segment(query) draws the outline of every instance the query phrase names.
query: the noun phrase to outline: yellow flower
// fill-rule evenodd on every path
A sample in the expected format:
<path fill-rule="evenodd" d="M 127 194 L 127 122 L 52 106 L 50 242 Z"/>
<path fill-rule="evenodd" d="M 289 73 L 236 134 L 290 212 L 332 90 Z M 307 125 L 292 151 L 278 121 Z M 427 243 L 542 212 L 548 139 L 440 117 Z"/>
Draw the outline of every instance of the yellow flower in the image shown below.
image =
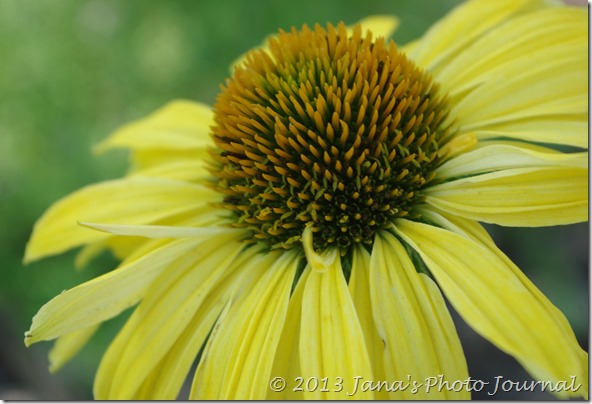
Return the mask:
<path fill-rule="evenodd" d="M 456 9 L 413 43 L 399 49 L 388 38 L 395 20 L 375 17 L 350 30 L 342 24 L 281 32 L 240 60 L 213 108 L 190 101 L 175 101 L 143 120 L 124 126 L 98 148 L 129 147 L 134 165 L 126 177 L 85 187 L 53 205 L 38 222 L 26 250 L 26 262 L 83 245 L 77 266 L 108 248 L 123 261 L 118 268 L 57 296 L 39 310 L 25 339 L 27 345 L 43 340 L 58 339 L 50 354 L 51 370 L 57 370 L 85 344 L 100 323 L 137 304 L 132 315 L 105 353 L 96 376 L 94 392 L 97 399 L 175 398 L 197 357 L 190 399 L 343 398 L 416 399 L 470 398 L 470 387 L 454 388 L 470 377 L 461 345 L 442 295 L 475 330 L 505 352 L 515 357 L 534 377 L 558 387 L 557 396 L 587 396 L 587 353 L 580 348 L 566 319 L 495 245 L 478 221 L 509 226 L 547 226 L 587 221 L 587 12 L 545 0 L 473 0 Z M 572 153 L 558 152 L 555 146 L 571 146 Z M 429 386 L 438 377 L 448 384 Z"/>

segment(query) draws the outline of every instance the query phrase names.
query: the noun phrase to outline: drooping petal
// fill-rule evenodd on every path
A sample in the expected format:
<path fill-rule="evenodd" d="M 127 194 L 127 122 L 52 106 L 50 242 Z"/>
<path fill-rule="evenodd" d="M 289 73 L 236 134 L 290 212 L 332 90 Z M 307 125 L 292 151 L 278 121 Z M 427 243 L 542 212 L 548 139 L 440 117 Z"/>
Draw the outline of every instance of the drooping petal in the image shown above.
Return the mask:
<path fill-rule="evenodd" d="M 241 279 L 241 289 L 224 316 L 220 318 L 211 335 L 197 370 L 190 395 L 191 399 L 238 399 L 242 400 L 265 399 L 269 390 L 270 376 L 280 336 L 286 316 L 291 286 L 299 259 L 295 253 L 275 251 L 258 257 L 252 261 L 252 267 L 247 276 Z"/>
<path fill-rule="evenodd" d="M 199 245 L 195 245 L 192 252 L 178 255 L 178 260 L 153 281 L 144 298 L 113 342 L 104 356 L 97 374 L 95 386 L 95 395 L 100 399 L 125 399 L 133 396 L 142 383 L 164 356 L 191 321 L 202 304 L 207 301 L 209 293 L 219 284 L 228 273 L 231 263 L 244 247 L 244 244 L 225 235 L 220 235 L 202 241 Z"/>
<path fill-rule="evenodd" d="M 349 398 L 370 399 L 374 397 L 373 391 L 355 390 L 355 377 L 361 377 L 365 380 L 374 380 L 371 364 L 363 332 L 344 277 L 339 256 L 335 251 L 329 251 L 314 261 L 316 266 L 311 265 L 312 269 L 304 287 L 302 306 L 302 319 L 300 337 L 300 365 L 304 382 L 303 387 L 304 399 L 345 399 Z M 320 384 L 326 378 L 326 386 L 319 385 L 315 388 L 306 382 L 311 378 L 317 378 Z M 313 251 L 307 251 L 307 257 L 317 254 Z M 336 382 L 340 387 L 335 387 Z"/>
<path fill-rule="evenodd" d="M 179 393 L 198 354 L 213 326 L 223 310 L 226 300 L 217 296 L 206 299 L 192 320 L 180 335 L 166 354 L 152 369 L 135 392 L 128 396 L 128 400 L 173 400 L 178 399 Z M 96 384 L 95 397 L 101 397 L 105 396 Z"/>
<path fill-rule="evenodd" d="M 181 150 L 202 149 L 208 147 L 212 144 L 209 136 L 210 130 L 209 128 L 213 120 L 213 112 L 209 106 L 188 100 L 176 100 L 169 103 L 147 117 L 126 125 L 117 131 L 95 148 L 99 152 L 116 147 L 123 147 L 135 150 L 150 149 Z"/>
<path fill-rule="evenodd" d="M 114 270 L 62 293 L 45 304 L 33 318 L 31 327 L 25 336 L 26 346 L 42 340 L 50 340 L 98 323 L 117 315 L 140 300 L 148 287 L 153 281 L 165 268 L 196 247 L 202 240 L 195 238 L 190 238 L 168 243 L 136 259 L 131 260 Z"/>
<path fill-rule="evenodd" d="M 430 187 L 426 191 L 426 202 L 442 210 L 464 217 L 484 222 L 508 226 L 548 226 L 586 221 L 588 217 L 588 168 L 570 167 L 542 167 L 540 168 L 522 168 L 510 169 L 454 180 Z"/>
<path fill-rule="evenodd" d="M 257 255 L 253 248 L 243 252 L 233 261 L 226 277 L 214 288 L 209 292 L 207 297 L 195 312 L 191 320 L 170 348 L 162 358 L 145 377 L 138 389 L 127 398 L 137 400 L 145 400 L 149 399 L 170 400 L 177 399 L 182 386 L 199 352 L 217 320 L 228 306 L 231 295 L 230 291 L 240 284 L 240 279 L 244 274 L 253 269 L 249 263 Z M 101 366 L 101 378 L 95 382 L 95 397 L 107 397 L 110 389 L 109 375 L 114 372 L 118 363 L 117 359 L 123 352 L 134 328 L 127 328 L 127 334 L 117 337 L 121 343 L 109 348 L 109 352 L 111 360 L 107 359 Z"/>
<path fill-rule="evenodd" d="M 373 317 L 370 283 L 370 255 L 365 249 L 360 246 L 354 247 L 351 272 L 348 286 L 365 338 L 368 351 L 372 366 L 374 377 L 377 381 L 387 380 L 384 369 L 383 346 L 383 342 L 378 334 Z M 388 400 L 390 396 L 387 389 L 382 389 L 375 392 L 375 398 L 379 400 Z"/>
<path fill-rule="evenodd" d="M 296 381 L 298 377 L 302 377 L 302 372 L 300 366 L 300 354 L 299 350 L 302 313 L 302 300 L 304 287 L 311 272 L 310 266 L 307 266 L 300 276 L 289 301 L 286 317 L 278 345 L 275 361 L 271 372 L 270 379 L 277 378 L 286 382 L 285 388 L 277 387 L 274 389 L 270 388 L 266 399 L 275 400 L 303 400 L 303 391 L 296 388 Z"/>
<path fill-rule="evenodd" d="M 557 310 L 550 309 L 550 303 L 542 303 L 543 295 L 522 275 L 518 275 L 519 271 L 509 260 L 501 258 L 501 252 L 494 252 L 486 245 L 470 237 L 429 225 L 399 219 L 395 231 L 420 254 L 445 294 L 458 312 L 474 329 L 501 349 L 514 357 L 535 377 L 544 381 L 570 381 L 570 376 L 576 375 L 577 382 L 586 385 L 574 395 L 587 395 L 587 356 L 578 345 L 572 333 L 568 332 L 564 321 L 558 320 Z M 563 390 L 557 395 L 566 396 L 573 393 Z"/>
<path fill-rule="evenodd" d="M 57 339 L 53 347 L 48 354 L 50 365 L 49 369 L 52 373 L 56 372 L 64 366 L 72 357 L 76 355 L 79 351 L 88 341 L 94 334 L 100 325 L 99 323 L 87 327 L 62 336 Z"/>
<path fill-rule="evenodd" d="M 49 208 L 36 224 L 26 249 L 24 262 L 31 262 L 45 256 L 60 253 L 74 247 L 109 237 L 105 234 L 78 225 L 79 221 L 103 223 L 149 224 L 167 217 L 196 209 L 217 197 L 213 191 L 198 185 L 162 179 L 148 178 L 123 179 L 108 181 L 85 187 L 62 199 Z"/>
<path fill-rule="evenodd" d="M 437 173 L 439 179 L 445 180 L 454 178 L 503 170 L 517 168 L 562 167 L 573 167 L 586 168 L 588 161 L 588 153 L 561 153 L 551 149 L 526 147 L 524 145 L 497 142 L 495 143 L 486 143 L 480 147 L 451 159 L 438 168 Z"/>
<path fill-rule="evenodd" d="M 374 321 L 384 346 L 384 361 L 387 380 L 406 380 L 411 386 L 391 396 L 391 398 L 408 399 L 470 399 L 470 392 L 464 389 L 457 392 L 444 388 L 437 388 L 437 376 L 442 374 L 449 383 L 467 379 L 468 372 L 461 345 L 453 323 L 437 287 L 430 278 L 423 274 L 418 274 L 411 260 L 401 243 L 391 234 L 385 232 L 375 238 L 370 264 L 370 293 L 372 304 Z M 414 382 L 422 386 L 416 390 L 412 389 Z"/>
<path fill-rule="evenodd" d="M 484 245 L 506 263 L 506 264 L 528 289 L 537 299 L 539 303 L 545 306 L 549 312 L 553 314 L 560 327 L 562 327 L 565 333 L 565 338 L 572 341 L 576 340 L 574 333 L 567 319 L 559 309 L 550 302 L 547 298 L 524 274 L 498 247 L 482 225 L 475 221 L 448 214 L 445 212 L 439 212 L 433 209 L 421 209 L 422 216 L 441 227 L 470 238 Z M 580 349 L 579 352 L 582 356 L 587 358 L 587 353 Z"/>

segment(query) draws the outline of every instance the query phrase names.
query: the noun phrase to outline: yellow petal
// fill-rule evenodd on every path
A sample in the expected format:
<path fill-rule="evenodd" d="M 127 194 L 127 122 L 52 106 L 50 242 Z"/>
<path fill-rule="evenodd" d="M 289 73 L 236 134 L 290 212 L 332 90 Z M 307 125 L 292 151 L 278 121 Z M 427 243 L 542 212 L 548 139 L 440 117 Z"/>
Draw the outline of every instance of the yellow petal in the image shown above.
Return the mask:
<path fill-rule="evenodd" d="M 518 168 L 561 167 L 575 167 L 586 168 L 588 161 L 588 153 L 561 153 L 553 150 L 540 147 L 536 150 L 516 144 L 498 144 L 490 142 L 490 143 L 460 155 L 448 161 L 437 169 L 438 178 L 445 180 L 457 177 L 479 174 L 507 169 Z"/>
<path fill-rule="evenodd" d="M 534 142 L 563 144 L 587 148 L 588 78 L 588 35 L 587 14 L 583 8 L 561 7 L 562 3 L 537 0 L 503 0 L 499 1 L 475 0 L 466 2 L 433 27 L 423 38 L 404 50 L 421 66 L 430 71 L 450 98 L 452 106 L 451 116 L 463 132 L 472 132 L 480 139 L 508 137 Z M 539 38 L 546 38 L 543 44 Z"/>
<path fill-rule="evenodd" d="M 473 126 L 474 133 L 478 134 L 480 139 L 493 139 L 501 137 L 508 137 L 526 141 L 559 144 L 578 147 L 587 149 L 587 139 L 585 135 L 587 128 L 587 113 L 564 113 L 555 115 L 554 114 L 537 116 L 533 118 L 530 117 L 513 119 L 509 119 L 503 122 L 495 122 L 480 128 Z M 462 130 L 470 130 L 471 126 L 467 126 Z"/>
<path fill-rule="evenodd" d="M 407 382 L 410 386 L 392 395 L 391 399 L 470 399 L 470 393 L 468 389 L 455 390 L 437 387 L 444 382 L 438 379 L 439 374 L 450 384 L 468 379 L 468 372 L 462 348 L 453 322 L 437 287 L 429 277 L 418 273 L 401 243 L 391 234 L 385 232 L 375 238 L 370 264 L 370 293 L 375 323 L 384 346 L 384 361 L 387 380 L 401 380 Z"/>
<path fill-rule="evenodd" d="M 578 58 L 574 55 L 585 54 L 586 36 L 582 36 L 582 46 L 566 46 L 559 52 L 548 51 L 537 60 L 517 61 L 505 71 L 488 74 L 487 80 L 452 106 L 452 112 L 462 131 L 472 132 L 480 139 L 504 136 L 528 141 L 569 145 L 587 148 L 587 58 Z"/>
<path fill-rule="evenodd" d="M 436 78 L 452 98 L 452 114 L 462 131 L 474 133 L 480 139 L 504 136 L 530 141 L 572 145 L 587 148 L 587 116 L 588 108 L 587 77 L 588 69 L 587 46 L 587 15 L 584 9 L 554 7 L 539 10 L 513 19 L 482 36 L 456 57 L 448 62 L 445 68 L 437 72 Z M 548 38 L 543 45 L 540 41 L 541 37 Z"/>
<path fill-rule="evenodd" d="M 244 247 L 244 244 L 223 235 L 210 238 L 195 246 L 191 253 L 177 254 L 178 260 L 153 281 L 144 298 L 104 356 L 98 372 L 95 387 L 95 393 L 99 399 L 130 399 L 154 368 L 170 349 L 173 344 L 185 330 L 208 295 L 223 279 L 228 272 L 231 262 Z"/>
<path fill-rule="evenodd" d="M 187 100 L 177 100 L 169 103 L 147 117 L 124 126 L 96 147 L 96 151 L 100 152 L 115 147 L 122 147 L 134 149 L 179 149 L 183 150 L 192 149 L 201 149 L 212 145 L 209 135 L 213 117 L 212 109 L 206 105 Z"/>
<path fill-rule="evenodd" d="M 460 53 L 477 38 L 502 23 L 515 16 L 541 6 L 545 0 L 472 0 L 462 4 L 433 26 L 430 29 L 412 49 L 408 55 L 420 65 L 436 73 L 440 67 L 447 65 L 456 55 Z"/>
<path fill-rule="evenodd" d="M 141 385 L 129 398 L 135 400 L 173 400 L 177 399 L 182 386 L 200 350 L 224 307 L 225 300 L 217 295 L 213 298 L 208 298 L 200 308 L 186 328 L 179 336 L 167 353 L 153 368 Z M 104 397 L 101 392 L 95 397 Z"/>
<path fill-rule="evenodd" d="M 284 325 L 290 292 L 299 257 L 291 252 L 278 251 L 256 257 L 248 277 L 241 279 L 242 294 L 235 297 L 225 316 L 220 318 L 210 337 L 196 373 L 190 399 L 261 400 L 268 394 L 271 372 L 281 332 Z"/>
<path fill-rule="evenodd" d="M 25 262 L 30 262 L 48 255 L 60 253 L 74 247 L 106 238 L 104 233 L 93 231 L 78 225 L 78 221 L 133 224 L 148 224 L 169 216 L 193 210 L 217 197 L 214 192 L 197 185 L 162 179 L 135 178 L 108 181 L 85 187 L 62 199 L 49 208 L 36 224 L 25 252 Z"/>
<path fill-rule="evenodd" d="M 115 257 L 121 260 L 126 259 L 138 251 L 145 253 L 157 247 L 151 243 L 148 243 L 148 249 L 138 249 L 147 244 L 146 237 L 163 237 L 166 232 L 165 228 L 181 229 L 182 234 L 172 234 L 171 237 L 186 236 L 194 232 L 188 227 L 195 228 L 213 227 L 211 231 L 216 232 L 216 226 L 227 225 L 222 222 L 221 216 L 213 206 L 200 204 L 193 210 L 156 221 L 154 226 L 147 226 L 148 233 L 137 233 L 145 230 L 145 226 L 109 225 L 109 229 L 105 228 L 103 230 L 116 235 L 119 231 L 124 236 L 114 235 L 86 245 L 81 249 L 76 258 L 75 265 L 78 270 L 82 269 L 86 264 L 104 250 L 109 249 Z M 104 225 L 81 222 L 81 225 L 93 228 L 93 224 L 99 227 Z M 153 231 L 158 230 L 158 235 Z"/>
<path fill-rule="evenodd" d="M 131 167 L 130 171 L 132 175 L 139 175 L 161 177 L 191 181 L 195 178 L 202 177 L 204 169 L 204 163 L 208 154 L 208 148 L 204 149 L 135 149 L 131 156 Z M 191 165 L 196 166 L 196 171 L 193 175 L 189 171 Z"/>
<path fill-rule="evenodd" d="M 586 60 L 585 55 L 574 55 L 573 51 L 585 46 L 587 30 L 585 9 L 553 7 L 542 9 L 516 17 L 485 33 L 438 71 L 437 77 L 453 96 L 466 90 L 474 88 L 491 80 L 491 77 L 501 78 L 503 73 L 509 74 L 513 66 L 530 63 L 531 70 L 547 69 L 559 59 L 572 57 Z M 531 74 L 520 70 L 506 76 L 506 80 L 522 74 Z M 538 66 L 536 62 L 548 57 L 552 54 L 556 57 L 546 60 L 545 66 Z M 541 36 L 547 38 L 543 46 L 540 41 Z M 496 83 L 502 86 L 506 85 L 505 81 Z M 487 98 L 489 94 L 481 94 L 481 96 Z"/>
<path fill-rule="evenodd" d="M 66 291 L 55 297 L 43 306 L 33 318 L 31 327 L 25 336 L 26 346 L 42 340 L 50 340 L 90 326 L 115 316 L 136 303 L 144 294 L 146 289 L 159 273 L 181 256 L 197 246 L 203 240 L 191 238 L 169 243 L 139 258 L 123 264 L 119 268 Z"/>
<path fill-rule="evenodd" d="M 56 372 L 64 366 L 69 360 L 73 358 L 88 341 L 99 327 L 100 323 L 87 327 L 62 336 L 58 338 L 49 353 L 49 359 L 50 365 L 49 369 L 52 373 Z"/>
<path fill-rule="evenodd" d="M 553 382 L 564 381 L 570 382 L 570 376 L 576 375 L 577 382 L 586 385 L 573 395 L 570 391 L 557 392 L 561 396 L 587 394 L 587 359 L 564 321 L 558 320 L 558 310 L 549 309 L 551 303 L 541 303 L 542 294 L 529 282 L 509 260 L 500 258 L 501 252 L 495 253 L 488 246 L 469 237 L 429 225 L 399 219 L 395 231 L 419 253 L 449 300 L 462 317 L 478 332 L 501 349 L 514 357 L 532 374 L 540 380 Z"/>
<path fill-rule="evenodd" d="M 350 279 L 348 285 L 349 289 L 365 338 L 366 343 L 371 363 L 375 380 L 387 380 L 384 368 L 383 348 L 383 343 L 377 331 L 373 317 L 370 284 L 370 254 L 362 247 L 358 245 L 354 248 L 353 253 L 352 265 Z M 379 400 L 388 400 L 390 396 L 386 388 L 375 392 L 375 398 Z"/>
<path fill-rule="evenodd" d="M 426 202 L 442 210 L 464 217 L 484 222 L 510 226 L 547 226 L 587 221 L 588 195 L 588 168 L 554 167 L 509 169 L 451 181 L 428 188 Z"/>
<path fill-rule="evenodd" d="M 99 224 L 98 223 L 80 222 L 80 225 L 113 234 L 129 236 L 138 236 L 150 238 L 176 238 L 199 237 L 205 237 L 223 234 L 235 238 L 239 238 L 242 234 L 235 229 L 226 227 L 216 227 L 212 226 L 206 227 L 192 227 L 170 226 L 140 225 Z"/>
<path fill-rule="evenodd" d="M 270 376 L 270 388 L 268 391 L 267 399 L 272 400 L 303 400 L 303 395 L 302 391 L 296 388 L 297 377 L 302 377 L 302 372 L 300 368 L 300 352 L 299 354 L 302 305 L 302 300 L 304 287 L 311 272 L 310 266 L 307 266 L 302 273 L 290 298 L 284 326 L 280 338 L 274 364 Z M 286 382 L 286 387 L 272 389 L 271 384 L 274 379 L 281 383 L 282 380 Z"/>
<path fill-rule="evenodd" d="M 216 321 L 221 315 L 230 298 L 229 290 L 235 287 L 239 278 L 252 269 L 248 264 L 255 256 L 255 249 L 248 249 L 240 254 L 228 270 L 228 274 L 223 281 L 210 291 L 204 301 L 194 313 L 191 320 L 173 344 L 160 361 L 156 362 L 151 370 L 136 375 L 139 380 L 135 383 L 142 383 L 134 393 L 130 392 L 128 399 L 141 400 L 151 399 L 168 400 L 176 399 L 191 367 Z M 95 398 L 105 398 L 115 393 L 111 391 L 112 377 L 119 365 L 119 359 L 128 346 L 135 327 L 135 321 L 140 321 L 139 314 L 134 313 L 129 321 L 130 325 L 126 325 L 109 348 L 101 363 L 94 386 Z"/>
<path fill-rule="evenodd" d="M 372 32 L 374 38 L 382 37 L 389 39 L 394 34 L 400 23 L 398 17 L 387 15 L 372 15 L 364 18 L 355 23 L 361 25 L 362 31 L 363 33 L 367 30 Z M 348 26 L 348 35 L 352 35 L 354 26 Z"/>
<path fill-rule="evenodd" d="M 551 303 L 541 291 L 537 289 L 516 265 L 500 250 L 484 228 L 477 222 L 449 214 L 445 212 L 438 212 L 433 209 L 421 209 L 422 216 L 441 227 L 462 235 L 471 239 L 484 245 L 506 263 L 506 264 L 521 281 L 528 290 L 536 297 L 540 304 L 544 305 L 548 311 L 554 315 L 556 320 L 565 331 L 567 339 L 575 341 L 575 336 L 566 318 L 560 310 Z M 582 349 L 581 354 L 588 356 Z"/>
<path fill-rule="evenodd" d="M 199 155 L 195 155 L 189 160 L 178 159 L 178 156 L 171 156 L 172 161 L 166 161 L 163 157 L 163 161 L 154 161 L 136 166 L 134 171 L 129 176 L 151 177 L 166 178 L 179 181 L 188 181 L 197 183 L 208 177 L 205 158 L 206 152 Z M 157 153 L 162 157 L 164 153 Z"/>
<path fill-rule="evenodd" d="M 356 377 L 374 381 L 373 374 L 363 332 L 344 277 L 339 256 L 330 252 L 324 254 L 316 263 L 322 263 L 324 268 L 314 267 L 304 286 L 302 308 L 302 319 L 300 337 L 300 365 L 304 382 L 302 387 L 305 399 L 371 399 L 375 396 L 372 391 L 355 391 Z M 307 381 L 313 377 L 312 383 Z M 318 380 L 319 386 L 315 385 Z"/>

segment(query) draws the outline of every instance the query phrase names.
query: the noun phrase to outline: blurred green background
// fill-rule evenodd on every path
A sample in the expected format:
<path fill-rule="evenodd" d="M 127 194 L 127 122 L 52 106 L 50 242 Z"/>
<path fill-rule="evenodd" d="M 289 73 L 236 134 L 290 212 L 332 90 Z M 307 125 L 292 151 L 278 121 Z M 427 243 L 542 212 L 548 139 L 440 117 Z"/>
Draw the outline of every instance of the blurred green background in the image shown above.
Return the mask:
<path fill-rule="evenodd" d="M 394 38 L 402 44 L 419 36 L 434 22 L 457 4 L 458 0 L 363 0 L 299 0 L 294 2 L 227 0 L 1 0 L 0 5 L 0 219 L 0 254 L 2 261 L 0 276 L 0 399 L 92 399 L 92 379 L 101 355 L 124 319 L 108 322 L 75 359 L 56 375 L 48 374 L 46 355 L 52 343 L 40 343 L 26 350 L 22 341 L 32 317 L 43 304 L 61 291 L 72 287 L 114 266 L 116 261 L 105 255 L 82 272 L 74 271 L 72 252 L 23 267 L 21 261 L 25 245 L 35 221 L 53 201 L 87 184 L 120 176 L 125 170 L 127 155 L 122 151 L 94 157 L 90 148 L 119 126 L 147 114 L 174 98 L 188 98 L 212 104 L 233 60 L 274 31 L 307 24 L 345 21 L 348 25 L 371 14 L 397 14 L 403 22 Z M 588 225 L 581 224 L 550 229 L 510 229 L 489 227 L 500 246 L 568 317 L 582 344 L 587 347 L 588 333 Z M 502 374 L 520 381 L 529 379 L 513 359 L 498 351 L 458 321 L 472 376 L 486 380 Z M 511 394 L 492 398 L 527 398 Z"/>

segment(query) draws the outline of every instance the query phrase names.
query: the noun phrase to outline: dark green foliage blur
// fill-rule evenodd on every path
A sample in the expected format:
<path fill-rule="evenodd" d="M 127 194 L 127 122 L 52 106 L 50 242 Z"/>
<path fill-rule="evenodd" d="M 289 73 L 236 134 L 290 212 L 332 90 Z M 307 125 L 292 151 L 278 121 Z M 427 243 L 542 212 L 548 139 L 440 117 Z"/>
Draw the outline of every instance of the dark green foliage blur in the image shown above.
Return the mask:
<path fill-rule="evenodd" d="M 212 104 L 233 60 L 279 28 L 341 21 L 351 24 L 366 16 L 376 14 L 396 14 L 403 21 L 394 39 L 402 44 L 418 36 L 460 1 L 454 0 L 300 0 L 291 2 L 266 0 L 1 0 L 0 8 L 0 254 L 2 265 L 0 276 L 0 399 L 88 399 L 92 397 L 92 380 L 102 353 L 125 319 L 119 318 L 107 323 L 75 359 L 56 375 L 48 375 L 46 354 L 52 343 L 41 343 L 27 349 L 21 341 L 32 317 L 41 306 L 55 295 L 114 267 L 117 261 L 105 254 L 82 271 L 74 270 L 74 251 L 25 266 L 21 265 L 24 248 L 35 221 L 53 202 L 73 191 L 90 183 L 117 177 L 125 173 L 127 156 L 122 150 L 94 156 L 91 148 L 120 125 L 144 116 L 172 99 L 187 98 Z M 568 317 L 582 342 L 587 342 L 588 241 L 587 224 L 539 230 L 519 229 L 508 231 L 492 228 L 498 243 Z M 502 354 L 487 345 L 471 331 L 464 329 L 464 337 L 471 372 L 490 371 L 493 378 L 505 370 L 495 362 Z M 515 360 L 506 359 L 510 366 L 516 367 Z M 481 354 L 482 359 L 470 357 Z"/>

